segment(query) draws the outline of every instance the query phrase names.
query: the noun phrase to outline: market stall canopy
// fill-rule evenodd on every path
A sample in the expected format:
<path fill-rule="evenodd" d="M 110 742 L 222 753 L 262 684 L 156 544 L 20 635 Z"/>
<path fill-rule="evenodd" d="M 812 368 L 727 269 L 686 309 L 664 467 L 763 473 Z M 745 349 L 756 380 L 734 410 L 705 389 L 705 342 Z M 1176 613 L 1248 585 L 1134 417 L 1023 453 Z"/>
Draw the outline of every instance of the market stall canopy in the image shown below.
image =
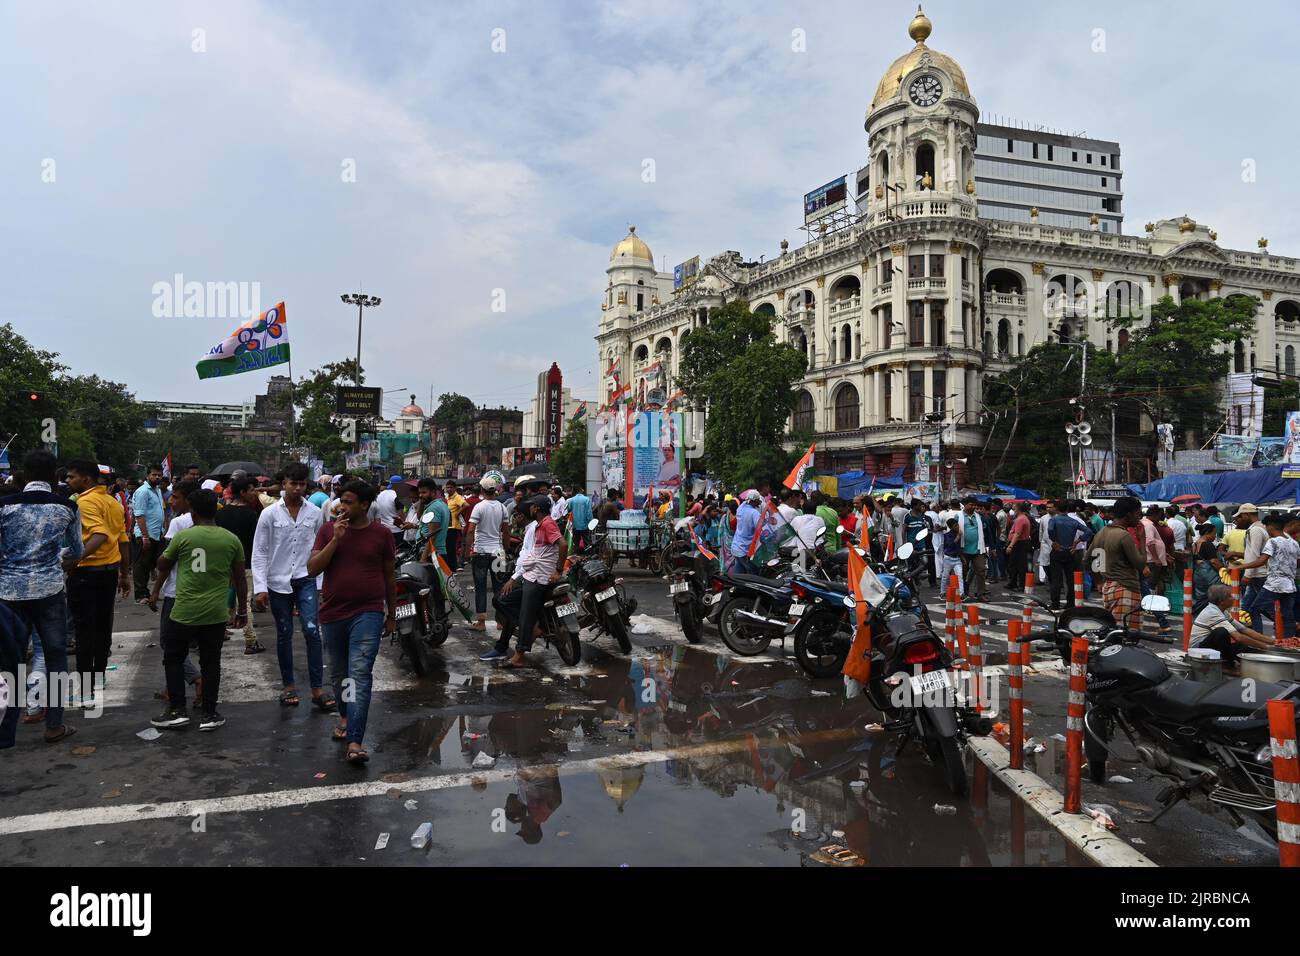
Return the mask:
<path fill-rule="evenodd" d="M 1202 501 L 1232 504 L 1251 502 L 1262 504 L 1295 501 L 1299 479 L 1283 478 L 1282 472 L 1295 467 L 1279 465 L 1210 475 L 1191 474 L 1170 476 L 1145 484 L 1128 484 L 1127 491 L 1142 500 L 1173 501 L 1182 496 L 1195 494 Z"/>

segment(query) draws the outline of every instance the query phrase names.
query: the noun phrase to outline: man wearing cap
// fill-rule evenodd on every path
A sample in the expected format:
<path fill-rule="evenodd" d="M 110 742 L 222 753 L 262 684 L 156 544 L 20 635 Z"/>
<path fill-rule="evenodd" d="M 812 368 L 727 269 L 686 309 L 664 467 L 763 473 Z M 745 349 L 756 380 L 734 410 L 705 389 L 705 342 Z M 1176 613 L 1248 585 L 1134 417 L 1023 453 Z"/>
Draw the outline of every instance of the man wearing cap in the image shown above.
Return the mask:
<path fill-rule="evenodd" d="M 496 583 L 491 573 L 492 565 L 498 554 L 504 551 L 503 539 L 506 533 L 507 519 L 505 507 L 496 497 L 498 484 L 496 478 L 488 476 L 481 480 L 482 497 L 471 511 L 466 530 L 466 552 L 469 557 L 474 584 L 476 620 L 470 627 L 481 632 L 486 631 L 486 620 L 488 585 L 492 584 L 493 597 L 496 597 Z"/>
<path fill-rule="evenodd" d="M 1235 526 L 1245 532 L 1243 553 L 1230 552 L 1226 555 L 1229 559 L 1242 560 L 1247 567 L 1243 574 L 1244 590 L 1241 597 L 1241 606 L 1251 616 L 1251 627 L 1258 632 L 1263 623 L 1252 609 L 1258 592 L 1263 588 L 1268 575 L 1267 563 L 1251 567 L 1258 562 L 1269 539 L 1269 535 L 1263 523 L 1259 520 L 1258 509 L 1253 503 L 1245 503 L 1238 508 L 1233 519 Z"/>
<path fill-rule="evenodd" d="M 394 535 L 394 546 L 401 546 L 403 531 L 401 524 L 396 488 L 403 480 L 402 475 L 392 475 L 388 480 L 388 487 L 380 491 L 368 512 L 369 520 L 374 521 Z"/>

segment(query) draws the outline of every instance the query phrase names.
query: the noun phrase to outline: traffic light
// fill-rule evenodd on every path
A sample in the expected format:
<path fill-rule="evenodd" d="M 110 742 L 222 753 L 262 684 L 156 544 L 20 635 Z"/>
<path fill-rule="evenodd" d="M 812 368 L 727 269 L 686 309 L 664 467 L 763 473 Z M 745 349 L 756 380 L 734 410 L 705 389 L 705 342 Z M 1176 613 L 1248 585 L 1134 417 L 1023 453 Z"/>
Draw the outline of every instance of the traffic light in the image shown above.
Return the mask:
<path fill-rule="evenodd" d="M 28 394 L 28 400 L 33 403 L 40 401 L 40 393 L 32 392 Z"/>

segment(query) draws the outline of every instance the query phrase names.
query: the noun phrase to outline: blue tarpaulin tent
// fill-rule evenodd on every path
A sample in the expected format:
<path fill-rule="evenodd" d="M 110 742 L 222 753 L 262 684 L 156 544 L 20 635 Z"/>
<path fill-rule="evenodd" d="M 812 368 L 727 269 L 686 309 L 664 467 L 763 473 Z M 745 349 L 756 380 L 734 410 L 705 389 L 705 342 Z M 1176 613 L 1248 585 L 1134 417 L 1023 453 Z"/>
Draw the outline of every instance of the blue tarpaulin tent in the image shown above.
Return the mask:
<path fill-rule="evenodd" d="M 1017 499 L 1024 499 L 1033 501 L 1040 500 L 1040 495 L 1035 491 L 1006 484 L 999 483 L 995 483 L 995 488 L 1006 496 Z"/>
<path fill-rule="evenodd" d="M 873 493 L 884 490 L 897 490 L 903 487 L 903 467 L 892 474 L 873 477 L 860 470 L 843 472 L 837 475 L 838 489 L 838 496 L 843 499 L 850 499 L 858 494 Z"/>
<path fill-rule="evenodd" d="M 1128 484 L 1128 491 L 1140 499 L 1166 501 L 1180 495 L 1190 494 L 1199 495 L 1203 501 L 1240 504 L 1247 502 L 1262 504 L 1278 502 L 1294 503 L 1296 499 L 1298 479 L 1285 479 L 1280 476 L 1285 466 L 1271 466 L 1211 475 L 1173 475 L 1145 484 Z"/>

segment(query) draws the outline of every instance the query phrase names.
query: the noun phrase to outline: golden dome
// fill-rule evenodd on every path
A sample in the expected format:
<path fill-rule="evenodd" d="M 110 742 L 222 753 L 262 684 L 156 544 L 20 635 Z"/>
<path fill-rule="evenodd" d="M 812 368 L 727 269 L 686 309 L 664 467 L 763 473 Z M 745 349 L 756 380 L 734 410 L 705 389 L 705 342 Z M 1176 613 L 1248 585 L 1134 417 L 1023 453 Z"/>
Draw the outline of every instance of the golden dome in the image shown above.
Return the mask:
<path fill-rule="evenodd" d="M 653 263 L 653 255 L 647 244 L 635 234 L 636 225 L 630 225 L 628 235 L 621 240 L 613 249 L 610 256 L 611 262 L 622 257 L 627 257 L 643 259 Z"/>
<path fill-rule="evenodd" d="M 969 98 L 970 92 L 963 70 L 951 57 L 927 47 L 925 41 L 932 32 L 932 24 L 919 5 L 917 13 L 909 25 L 909 36 L 917 42 L 914 48 L 894 61 L 881 79 L 871 104 L 872 108 L 898 94 L 905 76 L 920 65 L 921 57 L 928 53 L 933 66 L 947 74 L 955 90 Z"/>

